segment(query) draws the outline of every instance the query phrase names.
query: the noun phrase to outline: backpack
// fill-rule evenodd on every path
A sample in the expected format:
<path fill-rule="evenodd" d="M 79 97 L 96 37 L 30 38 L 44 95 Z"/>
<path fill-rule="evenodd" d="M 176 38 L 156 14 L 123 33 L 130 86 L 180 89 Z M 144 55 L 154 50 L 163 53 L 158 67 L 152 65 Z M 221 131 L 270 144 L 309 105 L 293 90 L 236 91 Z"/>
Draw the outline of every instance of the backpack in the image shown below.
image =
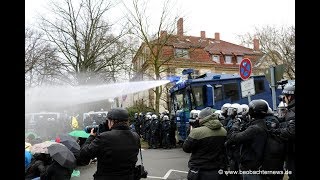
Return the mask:
<path fill-rule="evenodd" d="M 262 161 L 261 170 L 283 170 L 283 166 L 285 155 L 285 144 L 281 139 L 281 138 L 277 136 L 270 131 L 266 130 L 267 136 L 266 143 L 265 141 L 263 156 Z M 274 121 L 278 124 L 276 116 L 275 118 L 271 117 L 272 118 L 267 118 L 265 119 L 267 124 L 268 129 L 273 128 L 270 122 Z"/>

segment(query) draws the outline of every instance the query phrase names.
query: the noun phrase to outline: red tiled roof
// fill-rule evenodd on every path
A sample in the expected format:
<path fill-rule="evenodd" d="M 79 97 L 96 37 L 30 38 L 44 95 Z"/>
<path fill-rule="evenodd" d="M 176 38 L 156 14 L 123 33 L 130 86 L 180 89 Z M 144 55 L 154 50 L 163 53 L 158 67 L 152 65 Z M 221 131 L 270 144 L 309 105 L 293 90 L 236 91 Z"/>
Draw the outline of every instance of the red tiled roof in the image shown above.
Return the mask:
<path fill-rule="evenodd" d="M 256 52 L 252 49 L 242 46 L 231 43 L 221 40 L 216 40 L 212 38 L 204 38 L 192 36 L 178 36 L 174 35 L 168 40 L 167 45 L 171 45 L 176 48 L 192 48 L 190 47 L 197 48 L 203 48 L 211 54 L 218 54 L 239 55 L 243 55 L 256 54 Z"/>

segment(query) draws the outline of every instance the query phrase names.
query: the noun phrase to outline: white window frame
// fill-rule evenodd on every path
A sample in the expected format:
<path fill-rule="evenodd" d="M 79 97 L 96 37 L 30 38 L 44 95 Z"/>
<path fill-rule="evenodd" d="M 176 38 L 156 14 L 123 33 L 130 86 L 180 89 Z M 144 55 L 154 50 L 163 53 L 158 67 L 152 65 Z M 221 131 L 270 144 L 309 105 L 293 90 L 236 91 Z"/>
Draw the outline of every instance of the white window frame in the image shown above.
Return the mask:
<path fill-rule="evenodd" d="M 175 48 L 175 57 L 178 58 L 189 58 L 189 53 L 188 49 L 180 48 Z"/>
<path fill-rule="evenodd" d="M 236 56 L 237 58 L 237 64 L 241 64 L 240 63 L 244 57 L 242 56 Z"/>
<path fill-rule="evenodd" d="M 218 55 L 212 55 L 212 60 L 217 63 L 220 63 L 220 56 Z"/>
<path fill-rule="evenodd" d="M 225 63 L 228 64 L 232 64 L 232 56 L 230 55 L 225 55 Z M 231 59 L 230 60 L 230 61 L 227 60 Z"/>

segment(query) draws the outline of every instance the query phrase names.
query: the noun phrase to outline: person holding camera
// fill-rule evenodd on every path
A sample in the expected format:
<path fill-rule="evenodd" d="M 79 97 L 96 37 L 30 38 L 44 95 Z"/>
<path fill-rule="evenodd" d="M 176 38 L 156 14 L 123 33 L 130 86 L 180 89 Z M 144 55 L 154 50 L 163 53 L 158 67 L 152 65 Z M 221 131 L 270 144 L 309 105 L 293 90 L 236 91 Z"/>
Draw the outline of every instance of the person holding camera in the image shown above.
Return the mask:
<path fill-rule="evenodd" d="M 107 124 L 110 129 L 111 130 L 96 134 L 93 127 L 91 130 L 90 135 L 85 142 L 81 148 L 80 152 L 80 156 L 82 160 L 91 159 L 97 157 L 97 170 L 94 175 L 94 180 L 104 180 L 108 179 L 117 180 L 134 180 L 135 174 L 134 176 L 135 166 L 138 159 L 137 154 L 138 156 L 140 144 L 140 139 L 138 134 L 134 132 L 130 131 L 129 124 L 129 119 L 128 110 L 121 108 L 113 108 L 108 112 L 107 117 Z"/>
<path fill-rule="evenodd" d="M 224 145 L 226 138 L 227 133 L 218 119 L 218 115 L 214 114 L 212 108 L 206 107 L 205 109 L 201 110 L 198 117 L 199 121 L 199 127 L 195 128 L 191 130 L 189 135 L 185 141 L 183 145 L 183 151 L 187 153 L 192 153 L 188 163 L 189 170 L 188 175 L 188 180 L 204 180 L 209 179 L 222 180 L 226 178 L 224 174 L 218 173 L 222 170 L 226 170 L 227 166 L 227 158 L 226 151 Z"/>

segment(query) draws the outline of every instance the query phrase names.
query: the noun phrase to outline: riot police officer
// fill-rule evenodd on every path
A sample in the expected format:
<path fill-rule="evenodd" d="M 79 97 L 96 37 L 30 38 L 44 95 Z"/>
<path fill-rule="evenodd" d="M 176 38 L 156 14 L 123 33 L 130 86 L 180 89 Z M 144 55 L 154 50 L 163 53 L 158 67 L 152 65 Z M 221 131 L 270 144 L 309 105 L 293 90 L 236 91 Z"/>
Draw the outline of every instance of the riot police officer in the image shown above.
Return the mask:
<path fill-rule="evenodd" d="M 151 133 L 150 142 L 151 140 L 150 144 L 153 149 L 157 149 L 159 147 L 160 139 L 160 122 L 157 115 L 154 114 L 150 117 L 152 118 L 151 123 L 150 129 Z"/>
<path fill-rule="evenodd" d="M 284 127 L 273 130 L 271 132 L 286 140 L 286 166 L 289 172 L 290 170 L 292 174 L 289 174 L 289 180 L 293 180 L 296 179 L 295 174 L 295 81 L 291 82 L 288 82 L 284 87 L 282 93 L 284 95 L 283 99 L 284 101 L 287 105 L 287 111 L 284 116 L 285 125 Z"/>
<path fill-rule="evenodd" d="M 167 116 L 169 115 L 164 115 L 163 118 L 161 132 L 162 130 L 162 147 L 165 149 L 169 149 L 171 148 L 170 139 L 170 130 L 171 126 L 169 117 Z"/>
<path fill-rule="evenodd" d="M 144 129 L 143 132 L 144 130 L 143 136 L 144 140 L 148 142 L 149 148 L 151 148 L 150 139 L 151 135 L 150 132 L 151 120 L 151 116 L 150 114 L 146 114 L 145 119 Z"/>
<path fill-rule="evenodd" d="M 231 129 L 231 135 L 227 141 L 226 144 L 227 147 L 234 144 L 237 144 L 241 146 L 240 157 L 240 170 L 245 171 L 257 171 L 261 165 L 261 161 L 263 158 L 264 146 L 267 139 L 267 128 L 264 117 L 266 116 L 268 109 L 268 104 L 263 100 L 260 99 L 256 100 L 252 100 L 249 105 L 250 124 L 248 128 L 241 132 L 240 131 L 240 122 L 234 123 Z M 262 179 L 262 176 L 259 174 L 243 174 L 243 179 Z"/>

